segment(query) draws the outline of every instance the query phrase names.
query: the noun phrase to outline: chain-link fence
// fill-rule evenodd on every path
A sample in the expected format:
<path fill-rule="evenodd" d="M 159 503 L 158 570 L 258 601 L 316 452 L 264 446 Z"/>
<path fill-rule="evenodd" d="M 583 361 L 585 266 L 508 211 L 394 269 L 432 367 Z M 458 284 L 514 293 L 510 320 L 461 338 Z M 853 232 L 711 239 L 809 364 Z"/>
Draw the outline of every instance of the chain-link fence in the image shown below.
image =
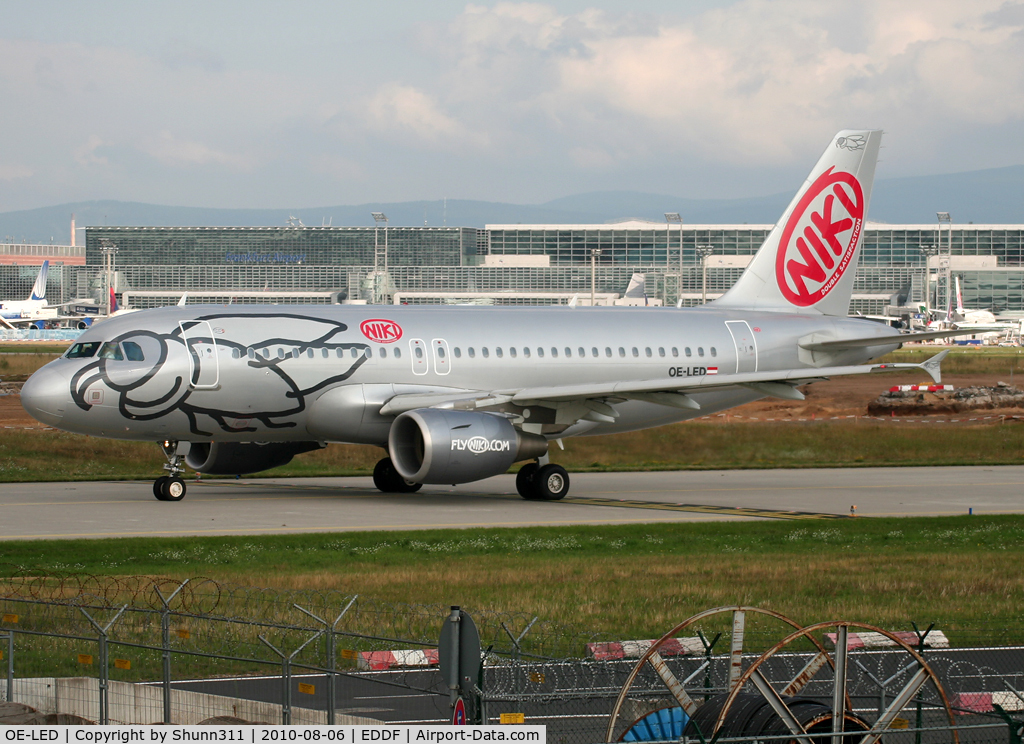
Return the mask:
<path fill-rule="evenodd" d="M 14 576 L 0 580 L 0 700 L 24 704 L 44 715 L 106 723 L 196 723 L 209 719 L 280 723 L 442 723 L 451 719 L 449 690 L 437 665 L 436 643 L 449 608 L 388 603 L 338 592 L 264 590 L 227 585 L 200 577 L 183 582 L 157 578 L 38 574 L 7 570 Z M 548 726 L 548 741 L 582 744 L 610 739 L 643 740 L 640 732 L 687 700 L 708 713 L 734 687 L 736 671 L 762 658 L 758 674 L 776 690 L 807 676 L 798 698 L 827 703 L 833 699 L 834 677 L 822 672 L 818 644 L 802 639 L 781 648 L 777 643 L 794 628 L 752 614 L 739 638 L 727 612 L 687 629 L 688 638 L 661 648 L 656 660 L 636 666 L 650 642 L 625 643 L 597 634 L 582 633 L 526 615 L 473 612 L 484 657 L 472 707 L 482 722 L 498 723 L 504 715 Z M 957 632 L 952 649 L 919 645 L 936 682 L 913 688 L 921 665 L 900 647 L 854 647 L 845 657 L 847 710 L 867 726 L 887 715 L 895 700 L 904 695 L 903 706 L 887 720 L 886 742 L 954 742 L 954 725 L 962 742 L 1007 741 L 1024 711 L 1024 647 L 975 645 L 967 632 Z M 724 728 L 720 742 L 745 730 Z M 763 731 L 755 738 L 768 742 L 772 731 Z"/>

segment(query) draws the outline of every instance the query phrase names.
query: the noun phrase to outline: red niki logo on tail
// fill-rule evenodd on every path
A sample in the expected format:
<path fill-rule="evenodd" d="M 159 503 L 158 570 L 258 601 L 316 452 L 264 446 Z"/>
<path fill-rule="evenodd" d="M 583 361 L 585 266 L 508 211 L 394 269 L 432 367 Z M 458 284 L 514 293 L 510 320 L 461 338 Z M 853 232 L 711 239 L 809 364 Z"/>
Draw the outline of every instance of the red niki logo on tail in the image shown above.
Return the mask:
<path fill-rule="evenodd" d="M 861 184 L 854 175 L 846 172 L 833 172 L 834 166 L 817 178 L 797 204 L 782 233 L 776 259 L 776 279 L 781 292 L 788 301 L 797 306 L 808 307 L 820 301 L 832 290 L 851 263 L 862 229 L 864 213 L 864 199 Z"/>

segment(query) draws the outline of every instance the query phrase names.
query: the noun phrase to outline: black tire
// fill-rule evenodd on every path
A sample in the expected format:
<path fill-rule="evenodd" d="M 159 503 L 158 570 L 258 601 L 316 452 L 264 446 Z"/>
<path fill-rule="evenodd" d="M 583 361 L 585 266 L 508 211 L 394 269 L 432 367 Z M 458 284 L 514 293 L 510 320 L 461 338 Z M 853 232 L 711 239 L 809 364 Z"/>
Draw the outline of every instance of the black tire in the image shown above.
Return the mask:
<path fill-rule="evenodd" d="M 539 497 L 536 492 L 534 481 L 535 476 L 539 468 L 538 464 L 534 462 L 530 462 L 521 467 L 516 476 L 516 487 L 519 494 L 523 499 L 530 500 L 537 500 Z"/>
<path fill-rule="evenodd" d="M 563 499 L 567 494 L 570 486 L 569 474 L 562 466 L 555 464 L 549 464 L 539 468 L 533 479 L 533 487 L 537 499 L 550 501 Z"/>
<path fill-rule="evenodd" d="M 408 483 L 395 468 L 390 458 L 384 458 L 377 463 L 374 469 L 373 478 L 374 484 L 377 489 L 386 493 L 414 493 L 421 488 L 423 484 L 413 483 Z"/>
<path fill-rule="evenodd" d="M 181 501 L 185 496 L 187 488 L 184 480 L 176 476 L 172 476 L 167 478 L 161 489 L 165 501 Z"/>
<path fill-rule="evenodd" d="M 164 486 L 169 478 L 168 476 L 161 476 L 156 479 L 153 484 L 153 493 L 156 499 L 163 501 L 167 500 L 163 493 Z"/>

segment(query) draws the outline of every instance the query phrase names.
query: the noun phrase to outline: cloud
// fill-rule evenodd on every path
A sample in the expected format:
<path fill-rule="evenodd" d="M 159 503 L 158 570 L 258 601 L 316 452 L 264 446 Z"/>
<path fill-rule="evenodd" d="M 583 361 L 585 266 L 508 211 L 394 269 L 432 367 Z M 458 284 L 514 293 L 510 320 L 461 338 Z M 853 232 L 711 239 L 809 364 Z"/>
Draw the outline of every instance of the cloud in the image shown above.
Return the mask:
<path fill-rule="evenodd" d="M 0 181 L 12 181 L 20 179 L 31 178 L 34 174 L 33 169 L 24 165 L 0 163 Z"/>
<path fill-rule="evenodd" d="M 145 139 L 140 146 L 144 152 L 166 165 L 175 167 L 217 164 L 239 169 L 249 169 L 254 163 L 246 157 L 227 153 L 213 148 L 201 142 L 177 137 L 167 130 L 163 130 L 156 136 Z"/>
<path fill-rule="evenodd" d="M 445 113 L 431 96 L 412 86 L 392 84 L 386 86 L 370 98 L 366 105 L 366 119 L 371 129 L 376 133 L 388 132 L 413 136 L 418 142 L 429 145 L 481 144 L 483 139 L 469 131 L 453 117 Z"/>

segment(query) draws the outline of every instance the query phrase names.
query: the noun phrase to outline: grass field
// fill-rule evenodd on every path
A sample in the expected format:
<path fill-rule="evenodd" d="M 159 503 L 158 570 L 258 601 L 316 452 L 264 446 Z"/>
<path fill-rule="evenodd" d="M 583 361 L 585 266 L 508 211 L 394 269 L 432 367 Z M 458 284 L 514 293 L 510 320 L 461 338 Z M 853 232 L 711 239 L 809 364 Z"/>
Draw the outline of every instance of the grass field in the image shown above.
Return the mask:
<path fill-rule="evenodd" d="M 937 518 L 851 519 L 824 523 L 736 522 L 383 533 L 6 543 L 0 575 L 43 572 L 167 576 L 180 579 L 201 575 L 236 584 L 292 590 L 334 590 L 403 603 L 458 604 L 472 610 L 527 613 L 589 633 L 600 632 L 627 638 L 655 638 L 695 611 L 742 603 L 777 610 L 803 623 L 832 619 L 858 620 L 897 630 L 934 622 L 958 645 L 986 640 L 1024 642 L 1021 609 L 1024 605 L 1024 516 L 964 517 Z"/>

